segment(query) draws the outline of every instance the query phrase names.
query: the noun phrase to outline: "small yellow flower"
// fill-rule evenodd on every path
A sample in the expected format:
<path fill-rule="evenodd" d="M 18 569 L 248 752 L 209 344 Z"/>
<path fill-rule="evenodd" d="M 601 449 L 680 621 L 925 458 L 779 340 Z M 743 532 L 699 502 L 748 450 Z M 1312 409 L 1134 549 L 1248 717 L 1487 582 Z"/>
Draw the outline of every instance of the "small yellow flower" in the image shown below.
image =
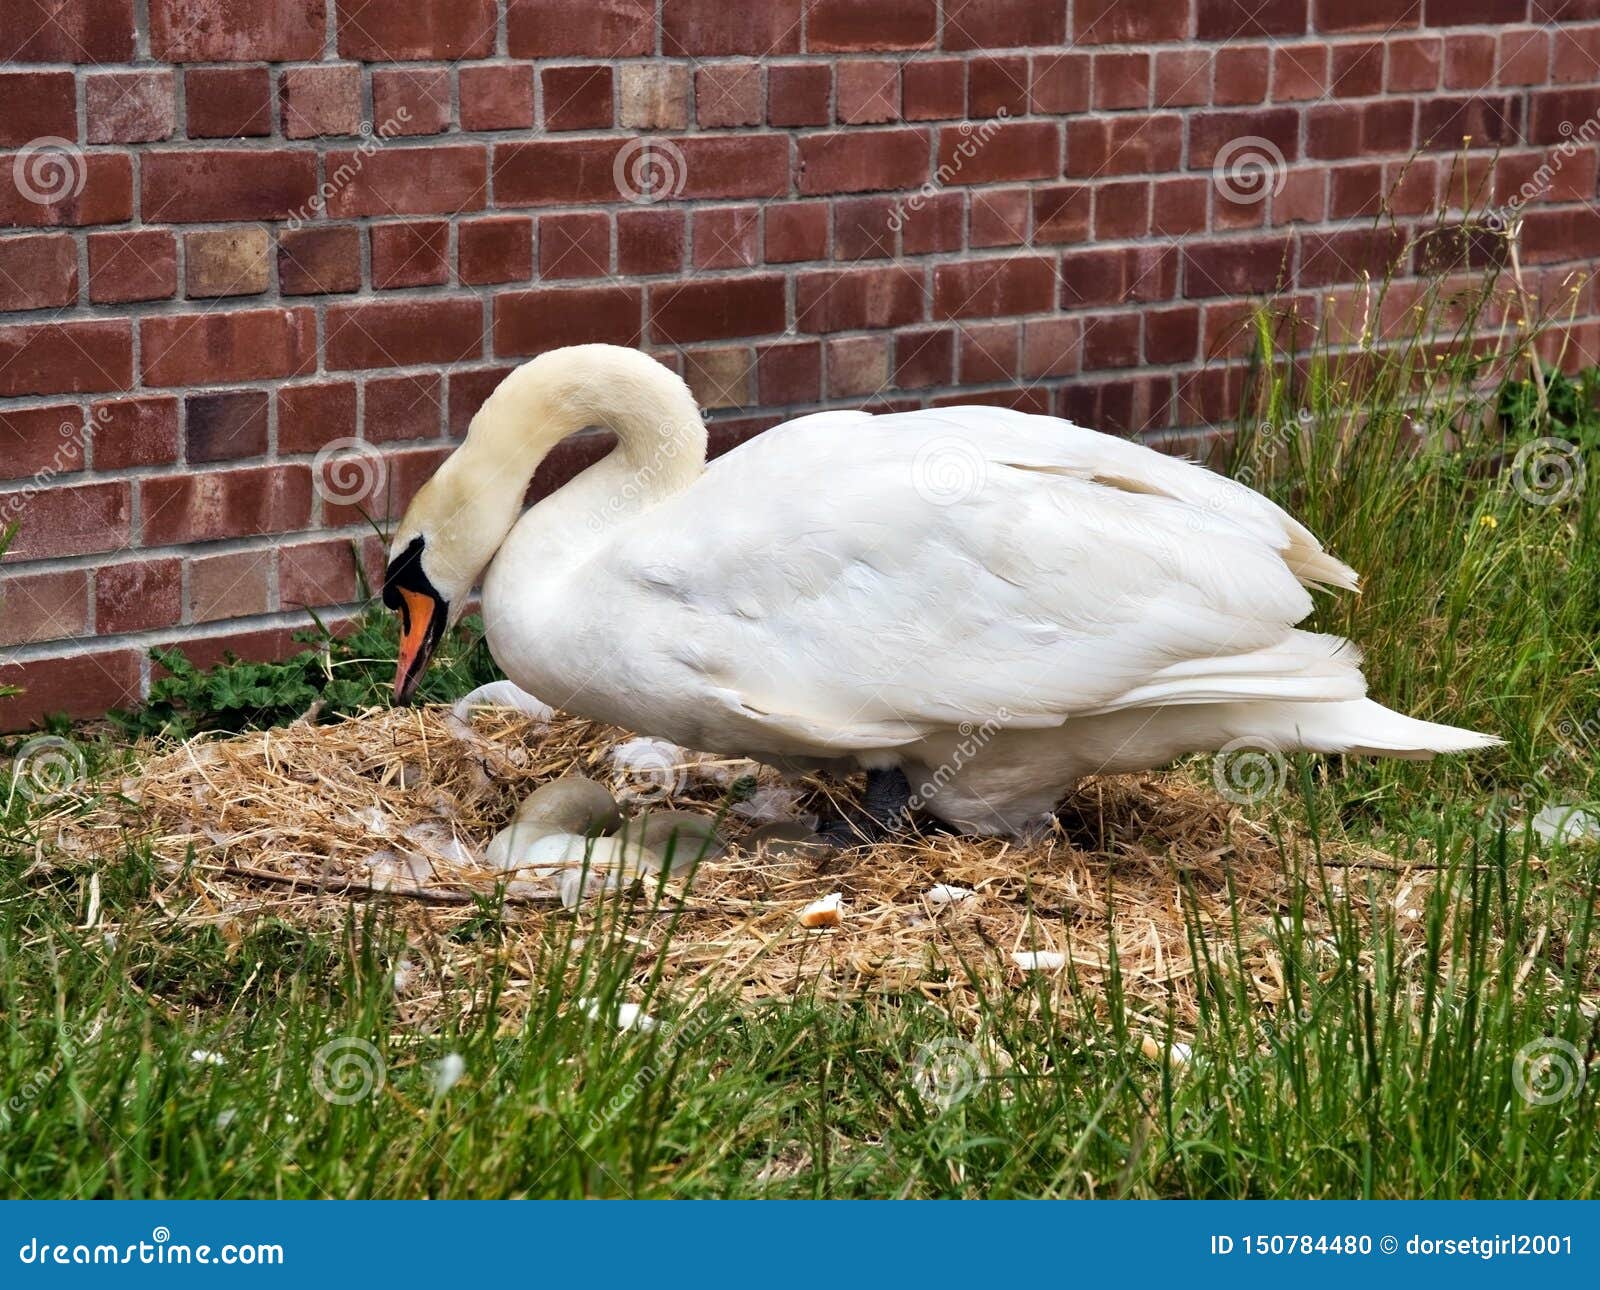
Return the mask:
<path fill-rule="evenodd" d="M 1479 526 L 1492 530 L 1498 528 L 1498 521 L 1495 516 L 1488 514 L 1484 514 L 1479 517 Z"/>

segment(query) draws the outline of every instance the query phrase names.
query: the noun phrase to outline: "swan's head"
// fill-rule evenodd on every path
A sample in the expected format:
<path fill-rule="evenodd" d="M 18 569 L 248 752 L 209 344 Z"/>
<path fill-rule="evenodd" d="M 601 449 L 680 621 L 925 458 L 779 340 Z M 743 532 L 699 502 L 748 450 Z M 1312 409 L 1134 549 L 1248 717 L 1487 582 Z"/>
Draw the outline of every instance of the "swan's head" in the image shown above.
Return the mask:
<path fill-rule="evenodd" d="M 383 590 L 383 603 L 399 615 L 401 639 L 394 688 L 396 703 L 410 701 L 441 638 L 463 613 L 479 575 L 491 560 L 516 516 L 522 492 L 520 480 L 508 488 L 506 474 L 458 450 L 415 495 L 392 541 Z"/>

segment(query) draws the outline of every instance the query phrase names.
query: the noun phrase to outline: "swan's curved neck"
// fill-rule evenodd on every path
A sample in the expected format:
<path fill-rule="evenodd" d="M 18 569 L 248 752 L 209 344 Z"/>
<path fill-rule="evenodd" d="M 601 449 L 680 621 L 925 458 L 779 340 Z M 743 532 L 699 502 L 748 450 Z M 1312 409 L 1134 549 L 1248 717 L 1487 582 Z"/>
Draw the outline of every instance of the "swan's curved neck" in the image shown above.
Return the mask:
<path fill-rule="evenodd" d="M 595 345 L 552 351 L 523 365 L 504 379 L 474 417 L 464 448 L 491 463 L 521 495 L 541 460 L 562 440 L 588 427 L 601 427 L 615 433 L 619 446 L 610 470 L 616 487 L 628 489 L 632 508 L 686 488 L 703 471 L 707 436 L 692 394 L 677 375 L 644 354 L 616 347 Z"/>

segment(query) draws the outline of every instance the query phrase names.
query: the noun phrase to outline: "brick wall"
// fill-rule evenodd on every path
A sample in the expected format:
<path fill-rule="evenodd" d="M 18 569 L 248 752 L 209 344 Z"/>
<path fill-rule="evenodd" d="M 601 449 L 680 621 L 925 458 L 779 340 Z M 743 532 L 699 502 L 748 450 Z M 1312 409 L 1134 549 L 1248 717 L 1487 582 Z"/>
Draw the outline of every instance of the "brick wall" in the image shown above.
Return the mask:
<path fill-rule="evenodd" d="M 397 512 L 508 365 L 553 345 L 598 339 L 651 348 L 683 371 L 714 418 L 717 446 L 814 406 L 998 400 L 1133 434 L 1212 424 L 1234 413 L 1236 335 L 1250 298 L 1282 287 L 1312 313 L 1338 302 L 1393 246 L 1370 220 L 1386 192 L 1404 228 L 1485 179 L 1499 202 L 1530 186 L 1523 247 L 1533 289 L 1553 294 L 1600 249 L 1592 127 L 1600 102 L 1600 0 L 256 0 L 5 0 L 0 48 L 0 519 L 22 522 L 2 577 L 0 679 L 29 691 L 0 705 L 0 729 L 131 700 L 147 682 L 149 645 L 179 641 L 198 659 L 283 650 L 306 605 L 350 608 L 356 596 L 355 542 L 370 566 L 381 560 L 360 511 Z M 1595 301 L 1587 284 L 1576 298 L 1583 350 L 1594 353 Z M 552 467 L 555 479 L 594 453 L 580 442 Z"/>

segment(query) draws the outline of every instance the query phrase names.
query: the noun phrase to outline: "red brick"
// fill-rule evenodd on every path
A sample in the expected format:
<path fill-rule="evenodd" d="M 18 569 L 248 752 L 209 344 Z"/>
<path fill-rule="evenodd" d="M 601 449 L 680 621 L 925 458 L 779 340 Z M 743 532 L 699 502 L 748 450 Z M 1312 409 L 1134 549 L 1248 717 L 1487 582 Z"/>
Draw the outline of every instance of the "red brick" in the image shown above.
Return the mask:
<path fill-rule="evenodd" d="M 808 49 L 814 52 L 852 52 L 870 50 L 926 49 L 934 43 L 938 26 L 938 0 L 815 0 L 809 10 L 807 22 Z"/>
<path fill-rule="evenodd" d="M 358 584 L 355 551 L 350 541 L 317 542 L 285 544 L 279 548 L 279 603 L 282 608 L 313 607 L 350 603 L 356 599 Z"/>
<path fill-rule="evenodd" d="M 0 411 L 0 479 L 18 479 L 43 473 L 52 479 L 58 474 L 75 472 L 83 468 L 85 439 L 82 409 L 70 404 L 54 405 Z M 0 534 L 4 531 L 10 516 L 0 509 Z"/>
<path fill-rule="evenodd" d="M 132 383 L 132 335 L 130 322 L 124 318 L 0 326 L 0 396 L 94 392 L 129 388 Z"/>
<path fill-rule="evenodd" d="M 648 54 L 654 49 L 655 19 L 655 0 L 508 0 L 506 20 L 509 53 L 517 58 L 597 56 L 611 58 Z"/>
<path fill-rule="evenodd" d="M 767 197 L 787 195 L 790 182 L 788 140 L 776 135 L 756 136 L 693 136 L 672 141 L 681 157 L 679 195 L 686 197 Z"/>
<path fill-rule="evenodd" d="M 362 118 L 361 67 L 350 64 L 285 69 L 280 78 L 280 95 L 283 132 L 287 138 L 296 139 L 330 135 L 351 135 L 358 131 Z"/>
<path fill-rule="evenodd" d="M 647 274 L 679 271 L 683 266 L 685 241 L 683 212 L 677 210 L 663 209 L 620 210 L 616 215 L 618 272 L 625 274 Z"/>
<path fill-rule="evenodd" d="M 483 209 L 488 194 L 485 150 L 481 144 L 434 144 L 422 147 L 402 148 L 389 145 L 361 159 L 356 152 L 334 150 L 327 153 L 324 162 L 324 186 L 338 181 L 333 177 L 348 170 L 351 178 L 327 199 L 327 213 L 334 218 L 368 215 L 451 213 Z"/>
<path fill-rule="evenodd" d="M 1277 48 L 1272 51 L 1271 96 L 1278 103 L 1309 100 L 1323 97 L 1327 93 L 1329 53 L 1325 46 L 1295 45 Z"/>
<path fill-rule="evenodd" d="M 1025 322 L 1021 371 L 1024 376 L 1032 379 L 1073 375 L 1079 370 L 1082 345 L 1083 319 L 1074 317 L 1059 317 Z"/>
<path fill-rule="evenodd" d="M 806 194 L 862 191 L 915 187 L 926 181 L 929 173 L 926 135 L 915 128 L 866 131 L 842 131 L 802 138 L 798 144 L 800 164 L 799 189 Z"/>
<path fill-rule="evenodd" d="M 1389 50 L 1387 87 L 1389 91 L 1432 91 L 1440 85 L 1443 54 L 1443 41 L 1437 37 L 1430 36 L 1411 39 L 1394 39 L 1387 42 Z"/>
<path fill-rule="evenodd" d="M 970 238 L 972 246 L 1021 246 L 1027 239 L 1027 217 L 1031 197 L 1028 189 L 1003 189 L 996 192 L 974 192 L 970 218 L 971 226 Z"/>
<path fill-rule="evenodd" d="M 1283 108 L 1251 111 L 1217 112 L 1195 115 L 1190 118 L 1189 163 L 1193 168 L 1210 167 L 1221 149 L 1241 138 L 1265 139 L 1287 160 L 1297 159 L 1299 148 L 1299 115 L 1294 109 Z"/>
<path fill-rule="evenodd" d="M 1030 105 L 1029 62 L 1023 54 L 975 57 L 971 62 L 969 74 L 969 115 L 975 118 L 1027 115 Z"/>
<path fill-rule="evenodd" d="M 284 61 L 313 59 L 321 55 L 324 39 L 325 17 L 324 0 L 276 0 L 268 5 L 249 0 L 149 0 L 151 53 L 156 60 L 171 62 L 241 61 Z"/>
<path fill-rule="evenodd" d="M 1593 80 L 1596 66 L 1600 63 L 1600 27 L 1558 28 L 1554 33 L 1553 79 L 1558 83 L 1571 83 L 1586 84 Z"/>
<path fill-rule="evenodd" d="M 756 346 L 756 378 L 761 402 L 768 406 L 812 403 L 821 397 L 821 345 L 815 341 L 793 341 Z"/>
<path fill-rule="evenodd" d="M 1091 88 L 1091 59 L 1088 55 L 1068 53 L 1037 54 L 1032 60 L 1030 84 L 1030 100 L 1034 112 L 1061 114 L 1081 112 L 1088 108 Z"/>
<path fill-rule="evenodd" d="M 192 222 L 283 218 L 309 207 L 316 185 L 316 157 L 311 151 L 259 149 L 199 149 L 180 151 L 150 150 L 141 159 L 141 204 L 144 221 Z"/>
<path fill-rule="evenodd" d="M 828 253 L 829 209 L 825 202 L 796 202 L 771 205 L 765 211 L 764 258 L 772 264 L 826 258 Z"/>
<path fill-rule="evenodd" d="M 462 221 L 457 228 L 457 271 L 462 283 L 477 285 L 530 280 L 532 273 L 532 219 L 525 216 L 505 215 Z"/>
<path fill-rule="evenodd" d="M 615 138 L 538 140 L 494 144 L 492 163 L 496 205 L 513 206 L 552 204 L 584 204 L 619 200 L 619 194 L 614 172 L 622 141 Z"/>
<path fill-rule="evenodd" d="M 184 77 L 187 134 L 192 138 L 253 137 L 270 135 L 272 127 L 272 85 L 269 71 L 264 67 L 194 68 L 186 70 Z"/>
<path fill-rule="evenodd" d="M 965 126 L 940 128 L 938 147 L 938 168 L 944 183 L 948 186 L 1049 178 L 1059 173 L 1060 142 L 1057 125 L 1049 122 L 1018 122 L 1008 124 L 988 123 L 976 129 Z"/>
<path fill-rule="evenodd" d="M 1384 228 L 1361 228 L 1329 233 L 1309 232 L 1301 234 L 1297 284 L 1314 287 L 1357 282 L 1364 273 L 1377 281 L 1382 279 L 1404 250 L 1404 238 L 1395 230 Z"/>
<path fill-rule="evenodd" d="M 933 309 L 938 317 L 988 317 L 1045 311 L 1055 304 L 1056 265 L 1052 260 L 1039 257 L 1021 256 L 1002 259 L 976 259 L 935 267 Z"/>
<path fill-rule="evenodd" d="M 85 153 L 68 154 L 58 149 L 46 148 L 31 154 L 18 153 L 0 168 L 0 227 L 82 225 L 121 223 L 132 217 L 132 159 L 125 154 Z M 28 159 L 19 166 L 17 159 L 27 155 Z"/>
<path fill-rule="evenodd" d="M 199 542 L 304 529 L 310 518 L 312 491 L 310 469 L 304 464 L 286 465 L 243 467 L 211 471 L 191 471 L 176 475 L 147 478 L 140 481 L 143 543 L 147 546 L 182 545 Z"/>
<path fill-rule="evenodd" d="M 1197 0 L 1196 34 L 1200 40 L 1228 40 L 1266 36 L 1298 35 L 1306 32 L 1308 24 L 1308 0 Z"/>
<path fill-rule="evenodd" d="M 1314 27 L 1319 32 L 1375 32 L 1386 36 L 1394 32 L 1417 28 L 1421 18 L 1422 0 L 1314 0 Z"/>
<path fill-rule="evenodd" d="M 1329 104 L 1312 106 L 1308 111 L 1305 135 L 1309 157 L 1319 159 L 1343 160 L 1352 157 L 1410 150 L 1413 140 L 1413 104 L 1405 100 L 1386 100 L 1362 105 Z"/>
<path fill-rule="evenodd" d="M 98 634 L 105 635 L 152 630 L 176 625 L 180 621 L 182 610 L 182 563 L 181 559 L 157 557 L 99 566 L 95 576 L 95 619 Z"/>
<path fill-rule="evenodd" d="M 449 128 L 451 116 L 451 86 L 449 70 L 434 68 L 389 68 L 372 72 L 373 122 L 380 133 L 397 137 L 438 134 Z"/>
<path fill-rule="evenodd" d="M 1087 241 L 1090 229 L 1092 190 L 1086 185 L 1073 184 L 1048 187 L 1036 187 L 1032 192 L 1033 218 L 1035 227 L 1034 240 L 1041 243 L 1081 243 Z"/>
<path fill-rule="evenodd" d="M 953 380 L 955 344 L 953 331 L 941 329 L 912 329 L 894 333 L 893 381 L 898 388 L 912 389 L 951 384 Z"/>
<path fill-rule="evenodd" d="M 318 225 L 283 230 L 279 235 L 278 268 L 280 290 L 285 296 L 324 294 L 359 290 L 361 283 L 361 239 L 359 226 L 353 225 Z"/>
<path fill-rule="evenodd" d="M 63 234 L 0 237 L 0 311 L 59 308 L 77 300 L 79 283 L 76 246 L 73 237 Z"/>
<path fill-rule="evenodd" d="M 906 202 L 901 214 L 900 225 L 902 252 L 907 255 L 921 255 L 960 250 L 962 243 L 964 220 L 964 198 L 960 191 L 938 192 L 926 197 L 919 194 Z"/>
<path fill-rule="evenodd" d="M 964 384 L 983 384 L 1011 380 L 1017 375 L 1020 326 L 1014 323 L 967 325 L 960 330 L 958 346 L 958 380 Z"/>
<path fill-rule="evenodd" d="M 445 60 L 489 57 L 494 51 L 497 20 L 495 0 L 358 0 L 338 5 L 338 51 L 341 57 L 370 61 Z"/>
<path fill-rule="evenodd" d="M 1284 240 L 1268 238 L 1218 243 L 1190 244 L 1184 248 L 1185 294 L 1190 298 L 1211 296 L 1246 295 L 1272 291 L 1292 274 L 1293 262 Z"/>
<path fill-rule="evenodd" d="M 902 116 L 907 120 L 934 120 L 964 117 L 966 110 L 966 65 L 961 59 L 928 57 L 912 60 L 904 66 L 902 78 Z"/>
<path fill-rule="evenodd" d="M 1521 96 L 1517 94 L 1481 96 L 1432 97 L 1421 104 L 1416 129 L 1418 140 L 1426 147 L 1457 149 L 1469 138 L 1473 148 L 1497 148 L 1513 146 L 1523 141 Z"/>
<path fill-rule="evenodd" d="M 44 559 L 68 556 L 86 556 L 125 547 L 130 538 L 131 492 L 128 481 L 111 481 L 43 489 L 33 493 L 14 494 L 4 500 L 23 499 L 20 513 L 3 512 L 8 519 L 20 519 L 20 526 L 7 558 L 14 560 Z"/>
<path fill-rule="evenodd" d="M 830 120 L 830 99 L 832 87 L 832 68 L 824 63 L 787 64 L 777 63 L 768 68 L 768 123 L 782 127 L 827 124 Z"/>
<path fill-rule="evenodd" d="M 365 384 L 363 423 L 367 440 L 375 442 L 438 438 L 443 420 L 443 381 L 437 373 L 368 379 Z"/>
<path fill-rule="evenodd" d="M 312 369 L 316 362 L 315 318 L 310 308 L 156 315 L 140 321 L 141 355 L 144 382 L 148 385 L 199 385 L 290 376 Z"/>
<path fill-rule="evenodd" d="M 642 290 L 632 287 L 608 285 L 560 288 L 546 288 L 498 294 L 494 301 L 494 353 L 499 356 L 533 355 L 562 345 L 590 342 L 603 342 L 635 347 L 640 343 Z"/>
<path fill-rule="evenodd" d="M 693 266 L 697 269 L 749 268 L 761 263 L 760 238 L 760 208 L 755 206 L 703 208 L 695 212 L 693 230 Z"/>
<path fill-rule="evenodd" d="M 91 406 L 90 422 L 92 429 L 94 461 L 97 468 L 105 469 L 169 464 L 177 460 L 180 437 L 179 400 L 170 396 L 150 396 L 97 402 Z"/>
<path fill-rule="evenodd" d="M 1451 26 L 1502 23 L 1525 20 L 1527 7 L 1524 0 L 1424 0 L 1424 22 L 1430 26 Z"/>
<path fill-rule="evenodd" d="M 1182 117 L 1168 113 L 1149 116 L 1134 114 L 1103 118 L 1082 118 L 1068 122 L 1066 174 L 1076 177 L 1156 173 L 1177 169 L 1182 149 Z"/>
<path fill-rule="evenodd" d="M 1175 237 L 1204 231 L 1212 188 L 1209 178 L 1181 178 L 1160 180 L 1152 185 L 1151 222 L 1152 232 L 1168 237 Z"/>
<path fill-rule="evenodd" d="M 442 284 L 449 282 L 449 224 L 444 219 L 377 224 L 370 229 L 372 285 L 376 290 Z"/>
<path fill-rule="evenodd" d="M 1145 180 L 1127 180 L 1102 184 L 1095 189 L 1093 212 L 1093 239 L 1098 242 L 1142 238 L 1148 234 L 1150 226 L 1150 194 L 1153 186 Z"/>
<path fill-rule="evenodd" d="M 0 147 L 21 147 L 42 136 L 48 136 L 75 140 L 78 136 L 74 75 L 68 71 L 40 72 L 20 72 L 0 71 Z"/>
<path fill-rule="evenodd" d="M 795 323 L 797 330 L 814 333 L 827 333 L 846 330 L 891 328 L 919 321 L 924 317 L 926 291 L 922 273 L 904 264 L 890 267 L 816 271 L 799 274 L 796 283 Z"/>
<path fill-rule="evenodd" d="M 708 63 L 695 70 L 696 113 L 698 124 L 704 128 L 760 125 L 764 114 L 764 95 L 760 64 L 754 61 Z"/>
<path fill-rule="evenodd" d="M 744 337 L 784 331 L 785 321 L 785 288 L 782 276 L 755 276 L 751 277 L 702 279 L 651 287 L 649 305 L 651 339 L 656 343 L 673 344 Z"/>
<path fill-rule="evenodd" d="M 769 55 L 797 52 L 800 46 L 802 0 L 764 0 L 762 4 L 730 5 L 721 0 L 662 0 L 662 51 L 669 57 L 740 54 Z"/>
<path fill-rule="evenodd" d="M 110 303 L 169 298 L 176 293 L 176 240 L 170 232 L 156 229 L 93 233 L 88 237 L 90 299 L 98 303 Z"/>
<path fill-rule="evenodd" d="M 464 66 L 458 73 L 458 93 L 462 129 L 469 130 L 525 129 L 533 125 L 533 83 L 531 65 Z"/>
<path fill-rule="evenodd" d="M 613 71 L 603 64 L 546 68 L 540 72 L 545 125 L 551 131 L 609 129 L 613 124 Z"/>
<path fill-rule="evenodd" d="M 1079 0 L 1075 10 L 1072 32 L 1073 40 L 1079 44 L 1115 44 L 1146 43 L 1183 40 L 1188 34 L 1188 5 L 1152 5 L 1143 0 Z"/>
<path fill-rule="evenodd" d="M 565 212 L 540 217 L 538 224 L 538 242 L 540 277 L 544 279 L 577 278 L 603 276 L 609 271 L 610 249 L 610 225 L 606 215 L 598 212 Z"/>
<path fill-rule="evenodd" d="M 110 708 L 134 706 L 138 701 L 140 682 L 140 651 L 130 650 L 108 650 L 24 662 L 0 664 L 0 686 L 17 687 L 22 694 L 0 701 L 0 728 L 17 732 L 39 724 L 46 716 L 61 713 L 77 718 L 100 717 Z"/>
<path fill-rule="evenodd" d="M 190 394 L 184 400 L 186 460 L 189 464 L 217 462 L 264 455 L 268 448 L 269 393 L 264 390 L 240 390 Z"/>
<path fill-rule="evenodd" d="M 884 196 L 842 200 L 834 203 L 834 258 L 840 260 L 856 260 L 893 257 L 899 223 L 895 220 L 896 199 Z"/>
<path fill-rule="evenodd" d="M 78 0 L 66 5 L 57 0 L 8 0 L 4 23 L 0 23 L 0 62 L 118 63 L 131 61 L 135 53 L 135 21 L 133 0 Z"/>
<path fill-rule="evenodd" d="M 1496 82 L 1503 86 L 1520 86 L 1541 84 L 1545 82 L 1550 61 L 1551 41 L 1550 33 L 1536 28 L 1519 27 L 1500 32 L 1496 63 Z"/>
<path fill-rule="evenodd" d="M 887 338 L 879 336 L 845 338 L 827 341 L 824 347 L 826 366 L 828 396 L 834 398 L 856 398 L 869 397 L 882 392 L 889 382 L 889 347 Z"/>
<path fill-rule="evenodd" d="M 1093 106 L 1102 109 L 1127 109 L 1149 107 L 1152 95 L 1152 64 L 1149 54 L 1144 52 L 1129 52 L 1109 53 L 1103 52 L 1093 55 Z"/>
<path fill-rule="evenodd" d="M 850 60 L 839 64 L 836 72 L 838 121 L 847 124 L 872 124 L 896 120 L 899 116 L 900 93 L 898 64 L 888 60 Z"/>
<path fill-rule="evenodd" d="M 1245 105 L 1261 103 L 1267 96 L 1272 50 L 1264 46 L 1232 46 L 1218 50 L 1215 57 L 1214 89 L 1213 102 L 1219 106 Z M 1375 67 L 1381 79 L 1382 61 L 1380 56 Z M 1374 86 L 1370 92 L 1377 93 L 1381 86 Z"/>
<path fill-rule="evenodd" d="M 1493 85 L 1496 61 L 1496 44 L 1493 36 L 1474 34 L 1453 34 L 1445 39 L 1445 87 L 1452 89 L 1478 90 Z"/>
<path fill-rule="evenodd" d="M 946 0 L 943 39 L 944 48 L 951 50 L 1059 45 L 1065 43 L 1064 6 L 1040 3 L 1036 0 Z"/>
<path fill-rule="evenodd" d="M 422 299 L 339 303 L 328 306 L 326 321 L 325 364 L 332 369 L 347 369 L 457 362 L 480 352 L 482 341 L 482 307 L 476 299 Z"/>
<path fill-rule="evenodd" d="M 278 449 L 280 454 L 315 452 L 334 440 L 354 438 L 357 432 L 357 391 L 354 382 L 316 382 L 280 386 L 277 391 Z"/>

